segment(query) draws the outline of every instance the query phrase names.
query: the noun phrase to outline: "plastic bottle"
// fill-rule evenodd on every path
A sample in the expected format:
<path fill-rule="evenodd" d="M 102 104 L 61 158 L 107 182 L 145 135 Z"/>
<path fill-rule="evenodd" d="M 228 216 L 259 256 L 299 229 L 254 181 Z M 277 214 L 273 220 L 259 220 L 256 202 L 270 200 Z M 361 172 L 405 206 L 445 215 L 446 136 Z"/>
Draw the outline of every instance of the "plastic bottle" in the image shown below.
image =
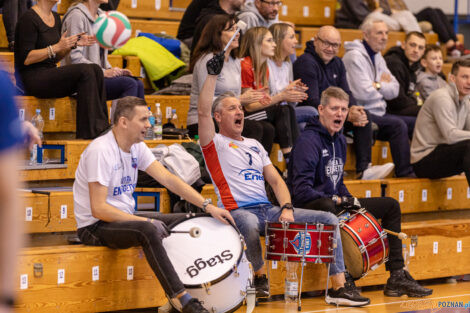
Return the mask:
<path fill-rule="evenodd" d="M 404 269 L 408 271 L 408 265 L 410 260 L 409 259 L 409 253 L 407 249 L 407 245 L 406 244 L 402 244 L 403 257 L 404 261 Z"/>
<path fill-rule="evenodd" d="M 298 263 L 292 262 L 286 262 L 286 267 L 285 290 L 285 302 L 288 303 L 296 303 L 298 299 L 298 280 L 297 273 Z"/>
<path fill-rule="evenodd" d="M 172 118 L 171 122 L 174 124 L 175 128 L 178 128 L 179 123 L 178 118 L 176 113 L 176 109 L 172 109 Z"/>
<path fill-rule="evenodd" d="M 150 106 L 148 107 L 149 113 L 149 117 L 148 117 L 150 125 L 151 125 L 150 128 L 148 128 L 145 134 L 145 139 L 147 140 L 151 140 L 155 139 L 155 136 L 153 128 L 154 128 L 155 122 L 155 118 L 152 113 L 151 110 Z"/>
<path fill-rule="evenodd" d="M 199 137 L 197 134 L 196 136 L 195 134 L 194 139 L 199 146 L 200 143 Z"/>
<path fill-rule="evenodd" d="M 160 107 L 160 103 L 156 103 L 156 109 L 154 115 L 155 124 L 153 129 L 156 141 L 157 140 L 162 140 L 162 112 Z"/>
<path fill-rule="evenodd" d="M 40 113 L 41 111 L 40 109 L 36 109 L 36 113 L 33 117 L 31 121 L 31 122 L 37 129 L 39 134 L 38 134 L 42 141 L 44 138 L 43 136 L 44 120 Z M 33 148 L 31 152 L 30 161 L 30 165 L 34 165 L 37 164 L 37 157 L 38 149 L 37 144 L 34 144 Z"/>
<path fill-rule="evenodd" d="M 423 99 L 418 91 L 416 91 L 415 94 L 417 102 L 418 107 L 419 106 L 422 106 L 424 102 Z"/>

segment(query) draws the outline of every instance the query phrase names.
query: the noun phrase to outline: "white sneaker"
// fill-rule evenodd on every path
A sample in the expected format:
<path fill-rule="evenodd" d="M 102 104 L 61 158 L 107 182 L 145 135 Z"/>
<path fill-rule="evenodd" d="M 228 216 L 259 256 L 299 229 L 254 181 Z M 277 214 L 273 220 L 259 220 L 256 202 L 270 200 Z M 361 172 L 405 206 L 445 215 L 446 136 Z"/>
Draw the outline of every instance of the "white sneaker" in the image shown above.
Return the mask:
<path fill-rule="evenodd" d="M 369 165 L 369 167 L 365 170 L 364 171 L 362 176 L 362 180 L 369 180 L 382 179 L 388 176 L 394 168 L 394 164 L 390 162 L 383 165 L 377 165 L 373 166 Z"/>

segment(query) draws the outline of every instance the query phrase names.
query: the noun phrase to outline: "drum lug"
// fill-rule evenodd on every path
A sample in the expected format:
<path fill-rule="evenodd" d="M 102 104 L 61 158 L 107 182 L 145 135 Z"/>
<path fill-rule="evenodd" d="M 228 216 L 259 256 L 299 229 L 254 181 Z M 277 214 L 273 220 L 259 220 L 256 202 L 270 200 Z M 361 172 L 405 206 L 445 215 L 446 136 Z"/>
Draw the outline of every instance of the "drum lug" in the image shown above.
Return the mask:
<path fill-rule="evenodd" d="M 211 294 L 210 291 L 211 284 L 209 281 L 208 283 L 204 283 L 203 286 L 207 294 L 209 295 Z"/>
<path fill-rule="evenodd" d="M 418 235 L 411 235 L 411 245 L 414 247 L 416 247 L 418 243 Z"/>
<path fill-rule="evenodd" d="M 361 253 L 361 254 L 365 252 L 366 250 L 366 246 L 362 245 L 359 249 Z"/>
<path fill-rule="evenodd" d="M 362 232 L 362 229 L 360 228 L 358 228 L 357 232 L 360 233 Z"/>
<path fill-rule="evenodd" d="M 365 223 L 364 227 L 367 228 L 370 226 L 369 223 Z"/>

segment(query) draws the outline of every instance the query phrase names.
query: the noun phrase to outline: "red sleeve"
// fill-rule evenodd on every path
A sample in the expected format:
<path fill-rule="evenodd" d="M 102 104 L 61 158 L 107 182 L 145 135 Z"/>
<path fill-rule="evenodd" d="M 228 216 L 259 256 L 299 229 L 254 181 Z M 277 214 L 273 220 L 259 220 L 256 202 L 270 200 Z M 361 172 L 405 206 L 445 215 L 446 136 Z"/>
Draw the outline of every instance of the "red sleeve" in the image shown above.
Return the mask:
<path fill-rule="evenodd" d="M 255 86 L 253 69 L 251 59 L 252 58 L 246 57 L 241 60 L 241 88 L 251 88 L 256 89 Z"/>

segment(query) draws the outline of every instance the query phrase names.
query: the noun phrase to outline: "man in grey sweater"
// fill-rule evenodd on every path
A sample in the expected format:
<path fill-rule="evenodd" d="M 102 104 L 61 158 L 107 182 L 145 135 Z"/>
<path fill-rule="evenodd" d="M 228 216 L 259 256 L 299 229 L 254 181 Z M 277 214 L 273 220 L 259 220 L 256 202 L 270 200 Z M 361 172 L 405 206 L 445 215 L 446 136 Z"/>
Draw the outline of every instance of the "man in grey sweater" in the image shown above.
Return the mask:
<path fill-rule="evenodd" d="M 464 171 L 470 186 L 470 101 L 469 97 L 470 93 L 470 60 L 466 59 L 454 63 L 449 77 L 450 83 L 434 92 L 428 97 L 418 115 L 411 145 L 411 162 L 417 176 L 425 178 L 441 178 L 456 175 Z"/>

